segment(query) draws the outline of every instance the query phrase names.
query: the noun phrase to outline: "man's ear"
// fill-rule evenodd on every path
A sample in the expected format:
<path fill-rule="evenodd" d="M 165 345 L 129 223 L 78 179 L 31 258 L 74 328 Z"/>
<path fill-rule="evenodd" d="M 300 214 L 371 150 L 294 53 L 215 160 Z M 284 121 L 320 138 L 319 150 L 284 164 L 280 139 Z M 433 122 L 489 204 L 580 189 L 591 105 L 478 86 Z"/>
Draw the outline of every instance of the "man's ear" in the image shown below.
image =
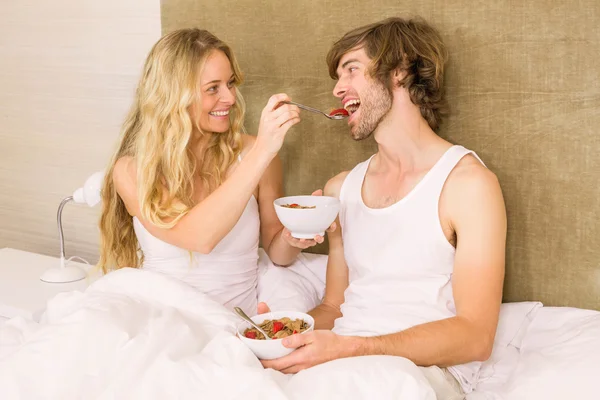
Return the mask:
<path fill-rule="evenodd" d="M 406 71 L 405 71 L 400 68 L 396 68 L 392 73 L 392 81 L 394 85 L 395 88 L 400 87 L 400 82 L 402 82 L 406 76 Z"/>

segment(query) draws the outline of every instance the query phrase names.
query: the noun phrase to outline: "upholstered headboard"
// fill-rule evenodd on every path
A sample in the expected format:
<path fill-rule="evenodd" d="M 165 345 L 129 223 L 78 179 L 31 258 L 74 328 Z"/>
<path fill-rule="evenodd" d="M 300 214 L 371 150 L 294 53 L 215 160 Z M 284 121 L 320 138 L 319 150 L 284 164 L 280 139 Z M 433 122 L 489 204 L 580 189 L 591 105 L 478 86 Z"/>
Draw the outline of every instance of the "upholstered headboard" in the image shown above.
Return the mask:
<path fill-rule="evenodd" d="M 583 0 L 569 4 L 549 0 L 480 2 L 462 1 L 447 2 L 431 0 L 400 2 L 393 0 L 350 2 L 341 0 L 288 2 L 271 0 L 223 0 L 216 2 L 189 0 L 162 0 L 163 32 L 193 26 L 208 29 L 233 47 L 247 78 L 242 90 L 248 105 L 247 131 L 255 133 L 260 112 L 270 95 L 284 91 L 297 101 L 327 110 L 338 104 L 331 94 L 333 82 L 328 76 L 324 58 L 329 46 L 347 30 L 391 16 L 419 15 L 432 22 L 442 33 L 451 54 L 446 76 L 448 96 L 452 114 L 443 124 L 440 136 L 475 150 L 499 178 L 505 196 L 509 221 L 505 301 L 539 300 L 548 305 L 563 305 L 600 309 L 600 135 L 596 132 L 600 121 L 600 1 Z M 285 170 L 285 188 L 288 194 L 308 194 L 324 185 L 329 178 L 367 158 L 376 148 L 372 140 L 359 143 L 350 140 L 345 123 L 305 114 L 302 123 L 291 131 L 281 155 Z"/>

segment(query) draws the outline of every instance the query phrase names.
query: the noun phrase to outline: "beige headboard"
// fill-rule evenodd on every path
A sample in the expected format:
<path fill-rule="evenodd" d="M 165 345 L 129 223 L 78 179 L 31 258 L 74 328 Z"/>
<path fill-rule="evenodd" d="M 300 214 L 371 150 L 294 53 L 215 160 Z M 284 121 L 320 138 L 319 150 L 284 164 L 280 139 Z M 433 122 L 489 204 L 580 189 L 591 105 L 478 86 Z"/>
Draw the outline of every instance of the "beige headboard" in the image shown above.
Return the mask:
<path fill-rule="evenodd" d="M 568 4 L 551 0 L 451 1 L 428 0 L 401 2 L 394 0 L 351 2 L 341 0 L 288 2 L 271 0 L 224 0 L 212 2 L 191 0 L 162 0 L 163 32 L 193 26 L 208 29 L 232 46 L 246 75 L 246 84 L 241 88 L 248 104 L 247 130 L 255 134 L 259 114 L 271 93 L 286 92 L 297 101 L 327 110 L 338 105 L 331 93 L 333 82 L 328 76 L 324 58 L 329 46 L 347 30 L 391 16 L 421 15 L 442 31 L 450 53 L 447 75 L 447 91 L 452 113 L 442 127 L 440 136 L 474 150 L 499 177 L 506 200 L 509 222 L 505 301 L 540 300 L 546 304 L 600 309 L 600 135 L 596 132 L 600 121 L 600 1 L 584 0 Z M 302 123 L 291 131 L 281 155 L 285 169 L 285 188 L 288 194 L 307 194 L 323 186 L 327 179 L 367 158 L 376 149 L 373 140 L 357 143 L 349 138 L 345 123 L 305 114 Z"/>

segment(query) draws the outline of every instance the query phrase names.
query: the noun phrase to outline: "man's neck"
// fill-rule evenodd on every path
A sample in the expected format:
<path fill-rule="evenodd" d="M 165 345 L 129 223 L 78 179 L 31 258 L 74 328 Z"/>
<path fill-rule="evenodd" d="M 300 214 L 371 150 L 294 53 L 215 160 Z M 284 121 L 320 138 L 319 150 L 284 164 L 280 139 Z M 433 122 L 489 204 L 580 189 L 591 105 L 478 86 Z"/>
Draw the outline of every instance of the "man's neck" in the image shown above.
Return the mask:
<path fill-rule="evenodd" d="M 422 117 L 418 108 L 395 103 L 390 111 L 381 122 L 374 133 L 375 140 L 378 145 L 377 164 L 381 169 L 403 172 L 408 172 L 420 168 L 421 164 L 429 164 L 428 156 L 432 153 L 438 153 L 438 150 L 448 146 L 447 142 L 439 137 L 429 126 L 426 120 Z"/>

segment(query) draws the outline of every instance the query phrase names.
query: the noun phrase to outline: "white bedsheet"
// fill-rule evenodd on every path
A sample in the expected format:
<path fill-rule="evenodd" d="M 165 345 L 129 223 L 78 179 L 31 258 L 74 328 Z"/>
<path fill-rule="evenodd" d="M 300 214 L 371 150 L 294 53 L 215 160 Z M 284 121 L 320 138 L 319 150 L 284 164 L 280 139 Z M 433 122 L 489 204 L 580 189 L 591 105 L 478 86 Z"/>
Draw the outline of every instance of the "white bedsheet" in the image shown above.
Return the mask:
<path fill-rule="evenodd" d="M 435 399 L 435 395 L 420 371 L 414 364 L 402 358 L 376 356 L 337 360 L 291 376 L 263 368 L 251 352 L 233 334 L 238 320 L 235 315 L 195 290 L 175 280 L 150 272 L 132 269 L 123 269 L 112 273 L 96 282 L 84 293 L 74 292 L 59 295 L 49 302 L 47 311 L 40 324 L 17 317 L 0 326 L 0 399 L 163 399 L 168 398 L 187 399 L 207 398 L 230 399 L 303 399 L 316 398 L 339 399 L 368 398 L 395 399 Z"/>
<path fill-rule="evenodd" d="M 301 253 L 293 264 L 285 268 L 280 267 L 273 264 L 264 250 L 259 248 L 259 258 L 258 262 L 259 274 L 257 291 L 258 295 L 258 301 L 266 302 L 273 311 L 288 310 L 307 312 L 319 305 L 324 294 L 327 260 L 327 256 L 317 254 Z"/>
<path fill-rule="evenodd" d="M 18 318 L 7 321 L 0 317 L 0 399 L 141 398 L 221 398 L 302 399 L 313 398 L 368 399 L 372 398 L 407 399 L 434 398 L 420 371 L 410 361 L 394 357 L 363 357 L 339 360 L 318 366 L 291 377 L 270 370 L 265 371 L 247 348 L 232 335 L 237 317 L 199 293 L 176 280 L 143 271 L 123 270 L 99 281 L 85 293 L 64 293 L 50 302 L 48 312 L 42 324 Z M 468 364 L 459 369 L 467 377 L 470 372 L 477 386 L 467 396 L 467 400 L 516 399 L 546 400 L 567 398 L 571 393 L 577 398 L 597 398 L 596 370 L 600 364 L 600 313 L 596 311 L 544 306 L 537 302 L 503 303 L 492 357 L 487 362 Z M 327 256 L 302 254 L 294 265 L 286 269 L 275 267 L 261 251 L 259 262 L 259 300 L 267 302 L 275 310 L 289 309 L 306 311 L 317 305 L 323 295 Z"/>

